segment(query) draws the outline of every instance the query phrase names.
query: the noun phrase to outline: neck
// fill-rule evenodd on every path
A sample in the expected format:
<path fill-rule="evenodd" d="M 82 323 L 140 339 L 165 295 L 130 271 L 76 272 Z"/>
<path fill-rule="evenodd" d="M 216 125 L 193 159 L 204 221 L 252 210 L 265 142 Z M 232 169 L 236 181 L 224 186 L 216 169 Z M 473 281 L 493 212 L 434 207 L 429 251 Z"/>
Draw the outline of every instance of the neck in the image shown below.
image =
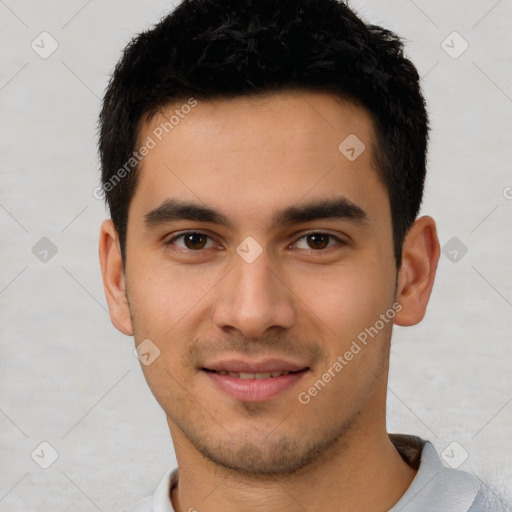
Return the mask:
<path fill-rule="evenodd" d="M 192 512 L 196 510 L 202 512 L 258 512 L 278 510 L 285 512 L 295 512 L 302 509 L 311 512 L 318 512 L 333 509 L 333 502 L 338 512 L 366 512 L 387 511 L 402 497 L 417 473 L 405 463 L 391 442 L 383 425 L 362 431 L 361 425 L 355 425 L 329 449 L 329 453 L 323 453 L 312 463 L 294 474 L 265 476 L 241 474 L 221 467 L 204 458 L 179 431 L 171 429 L 179 467 L 179 482 L 172 495 L 173 508 L 178 512 Z"/>

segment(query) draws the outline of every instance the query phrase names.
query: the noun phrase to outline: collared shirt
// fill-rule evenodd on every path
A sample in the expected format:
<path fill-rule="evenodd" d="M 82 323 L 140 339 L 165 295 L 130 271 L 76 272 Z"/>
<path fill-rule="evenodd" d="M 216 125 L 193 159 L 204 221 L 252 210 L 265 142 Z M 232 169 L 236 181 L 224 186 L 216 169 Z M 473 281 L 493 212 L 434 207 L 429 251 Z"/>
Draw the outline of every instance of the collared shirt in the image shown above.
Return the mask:
<path fill-rule="evenodd" d="M 413 436 L 391 434 L 390 438 L 404 460 L 418 471 L 403 497 L 387 512 L 505 512 L 509 509 L 475 476 L 466 472 L 445 467 L 442 463 L 433 445 L 429 442 Z M 175 512 L 172 506 L 170 498 L 172 488 L 176 487 L 178 480 L 178 470 L 174 469 L 167 472 L 160 482 L 153 495 L 123 512 Z"/>

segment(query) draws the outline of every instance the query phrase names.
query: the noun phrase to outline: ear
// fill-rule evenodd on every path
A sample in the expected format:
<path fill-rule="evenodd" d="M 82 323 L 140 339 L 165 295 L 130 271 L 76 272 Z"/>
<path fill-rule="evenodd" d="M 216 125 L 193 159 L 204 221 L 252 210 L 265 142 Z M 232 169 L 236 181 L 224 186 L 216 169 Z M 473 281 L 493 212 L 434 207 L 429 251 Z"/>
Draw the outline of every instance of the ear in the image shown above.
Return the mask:
<path fill-rule="evenodd" d="M 129 336 L 133 336 L 133 330 L 126 292 L 125 273 L 123 267 L 118 235 L 112 220 L 108 219 L 103 222 L 100 229 L 99 248 L 99 254 L 103 283 L 105 294 L 109 309 L 112 324 L 121 332 Z"/>
<path fill-rule="evenodd" d="M 398 273 L 397 302 L 401 304 L 403 308 L 395 315 L 395 324 L 403 326 L 408 326 L 417 324 L 423 319 L 433 286 L 435 275 L 440 254 L 440 247 L 434 220 L 430 217 L 425 216 L 416 220 L 408 232 L 403 245 L 401 266 Z"/>

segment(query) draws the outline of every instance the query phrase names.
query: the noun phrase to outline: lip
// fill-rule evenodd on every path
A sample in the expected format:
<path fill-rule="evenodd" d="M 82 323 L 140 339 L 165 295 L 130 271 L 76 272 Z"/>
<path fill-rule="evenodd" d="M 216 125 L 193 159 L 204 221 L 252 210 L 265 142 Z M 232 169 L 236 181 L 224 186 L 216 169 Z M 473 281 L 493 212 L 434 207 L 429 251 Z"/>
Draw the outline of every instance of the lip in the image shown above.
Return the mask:
<path fill-rule="evenodd" d="M 211 363 L 201 368 L 203 374 L 221 391 L 238 401 L 255 402 L 264 402 L 276 397 L 295 386 L 309 370 L 309 367 L 292 362 L 279 359 L 268 359 L 261 361 L 246 361 L 238 359 L 232 359 Z M 220 375 L 217 371 L 256 373 L 269 373 L 278 371 L 287 372 L 292 372 L 285 375 L 263 379 L 243 379 L 226 375 Z"/>
<path fill-rule="evenodd" d="M 257 361 L 251 361 L 239 359 L 227 359 L 209 363 L 204 365 L 203 368 L 215 371 L 225 371 L 255 373 L 278 371 L 282 371 L 297 372 L 308 367 L 294 362 L 276 358 Z"/>

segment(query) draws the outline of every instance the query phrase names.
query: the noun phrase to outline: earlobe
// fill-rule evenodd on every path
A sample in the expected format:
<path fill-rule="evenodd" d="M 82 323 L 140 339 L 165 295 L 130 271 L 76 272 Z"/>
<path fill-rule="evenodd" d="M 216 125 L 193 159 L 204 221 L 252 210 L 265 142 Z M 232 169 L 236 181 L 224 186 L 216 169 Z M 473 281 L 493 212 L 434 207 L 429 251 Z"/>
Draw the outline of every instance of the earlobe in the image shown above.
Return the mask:
<path fill-rule="evenodd" d="M 112 323 L 119 331 L 129 336 L 133 336 L 133 331 L 129 307 L 126 295 L 126 288 L 125 277 L 117 232 L 112 221 L 109 219 L 103 222 L 100 229 L 99 248 L 99 255 L 104 289 Z"/>
<path fill-rule="evenodd" d="M 396 314 L 395 321 L 396 325 L 408 326 L 417 324 L 423 319 L 434 283 L 435 275 L 440 254 L 440 250 L 435 223 L 431 217 L 425 216 L 416 220 L 407 235 L 403 245 L 401 266 L 398 274 L 397 301 L 402 305 L 402 309 Z"/>

